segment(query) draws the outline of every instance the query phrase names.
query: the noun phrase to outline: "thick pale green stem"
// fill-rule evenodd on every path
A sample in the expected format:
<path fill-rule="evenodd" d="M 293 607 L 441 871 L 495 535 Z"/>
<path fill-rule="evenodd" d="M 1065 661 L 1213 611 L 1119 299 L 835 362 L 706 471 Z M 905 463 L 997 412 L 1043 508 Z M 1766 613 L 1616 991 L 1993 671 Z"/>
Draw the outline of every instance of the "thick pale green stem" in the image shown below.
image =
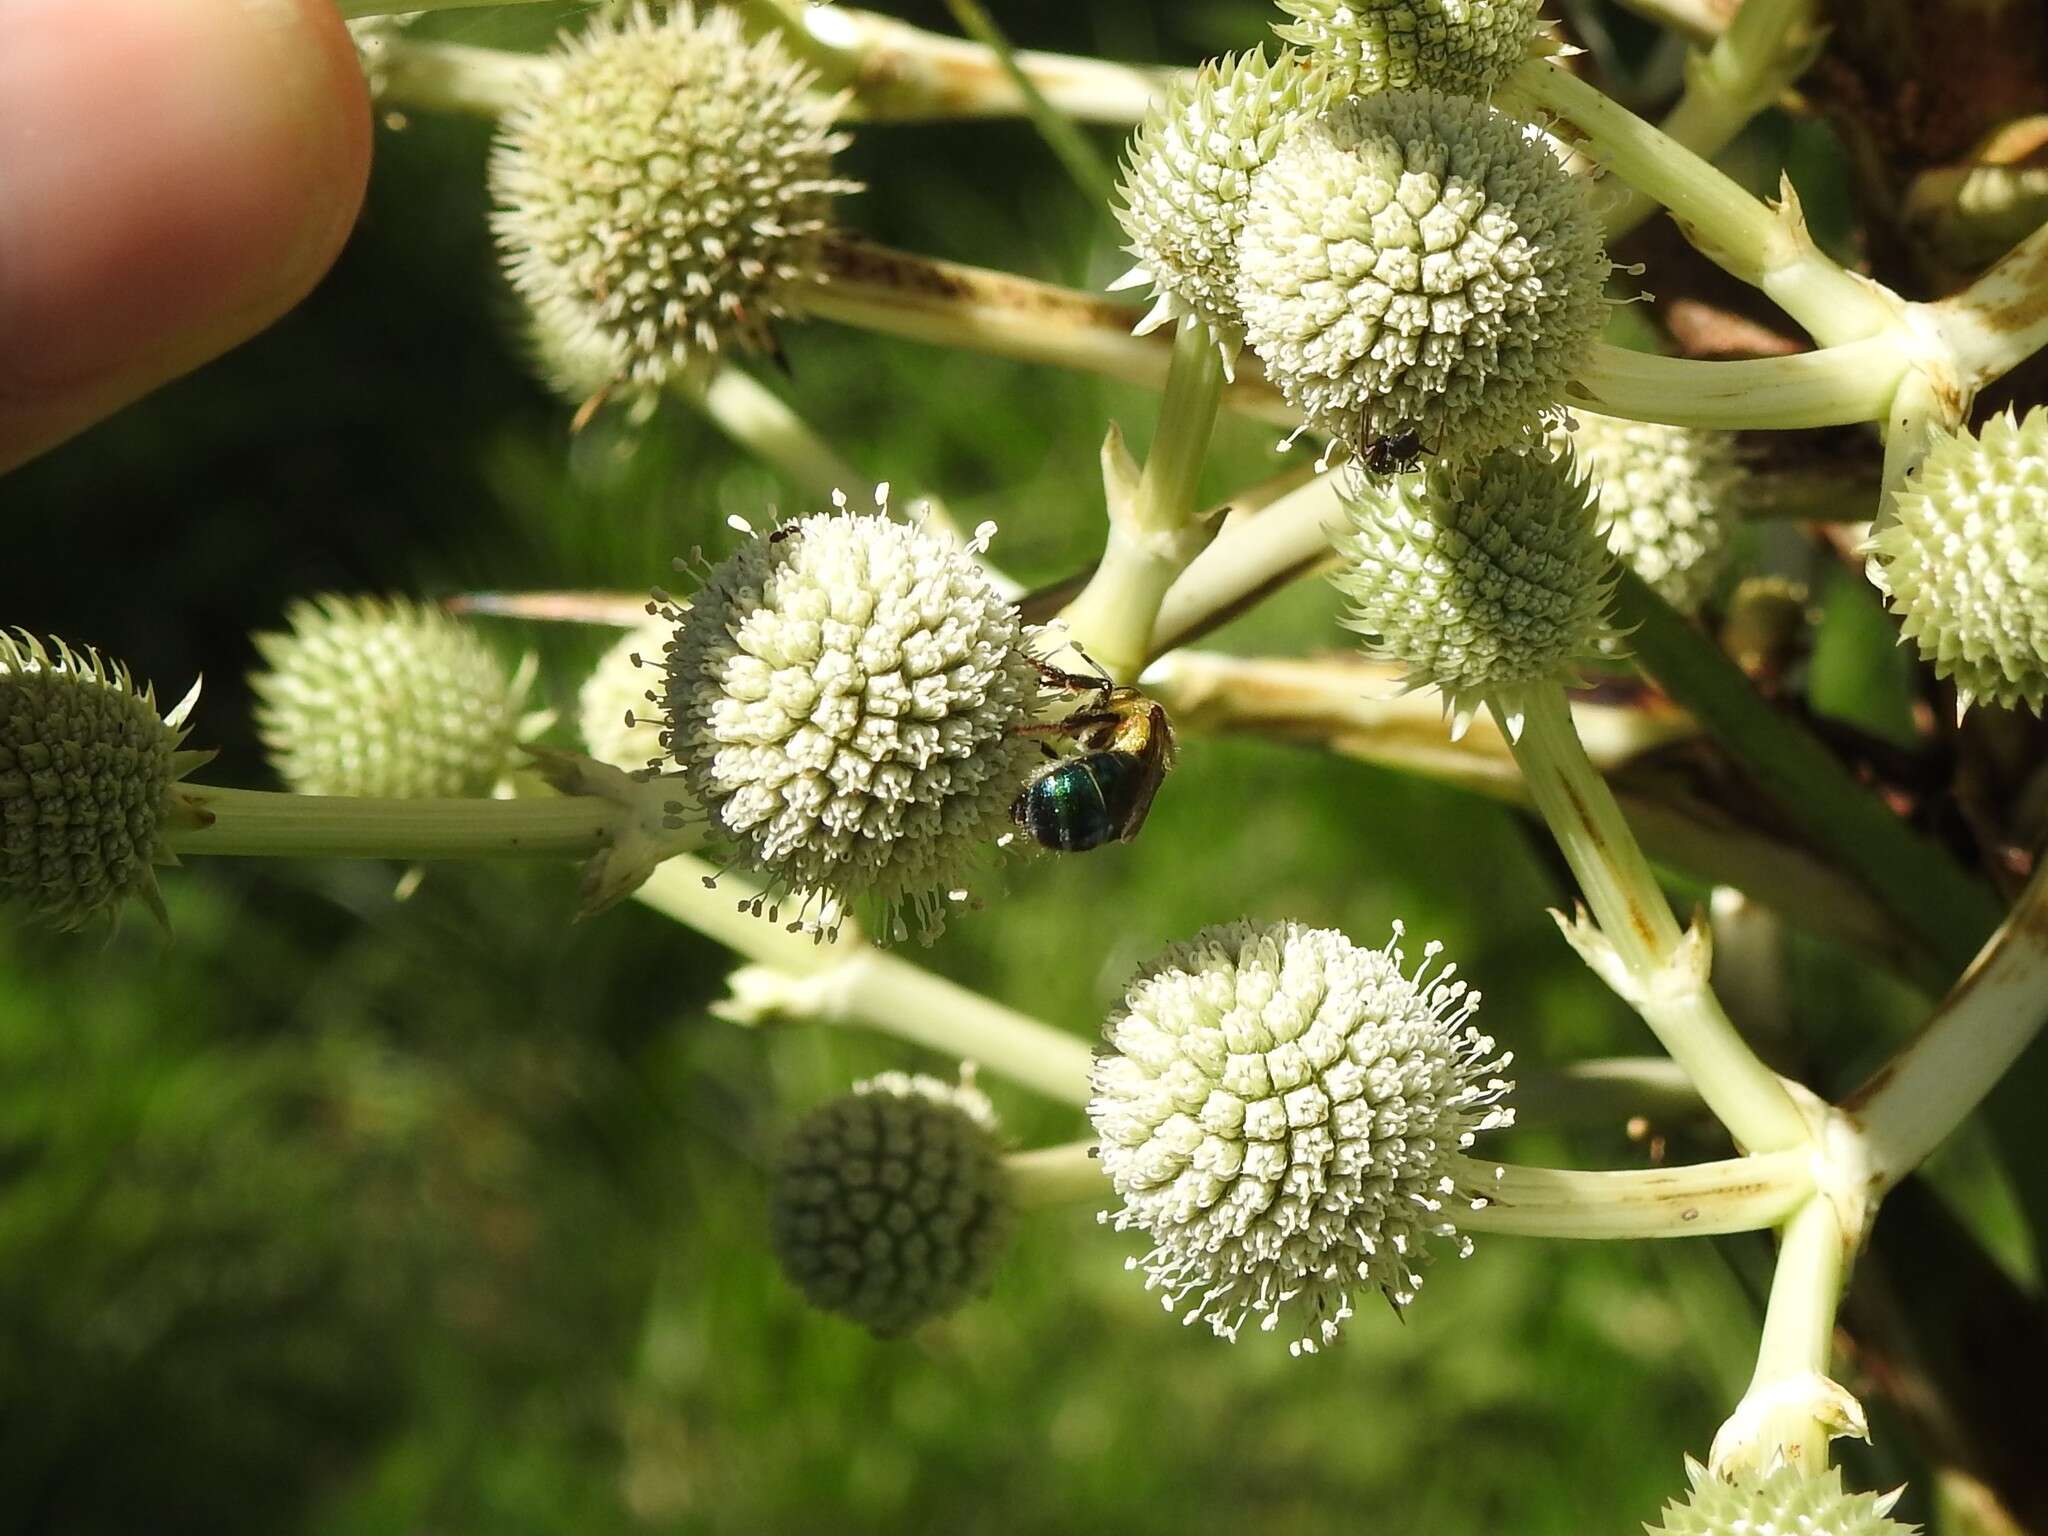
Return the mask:
<path fill-rule="evenodd" d="M 1459 1192 L 1446 1198 L 1446 1216 L 1462 1231 L 1571 1239 L 1648 1239 L 1729 1234 L 1773 1227 L 1809 1199 L 1814 1188 L 1809 1157 L 1802 1151 L 1765 1154 L 1681 1167 L 1603 1171 L 1567 1170 L 1454 1158 L 1447 1172 Z M 1103 1199 L 1108 1190 L 1091 1141 L 1008 1156 L 1004 1165 L 1017 1177 L 1020 1202 L 1032 1206 Z"/>
<path fill-rule="evenodd" d="M 1833 345 L 1889 332 L 1896 323 L 1896 308 L 1874 286 L 1844 270 L 1814 246 L 1794 203 L 1774 211 L 1705 160 L 1575 76 L 1550 58 L 1533 58 L 1513 75 L 1498 99 L 1511 108 L 1518 104 L 1565 119 L 1556 129 L 1624 181 L 1668 208 L 1688 237 L 1703 253 L 1738 277 L 1763 290 L 1824 345 Z"/>
<path fill-rule="evenodd" d="M 1326 473 L 1287 493 L 1253 515 L 1228 520 L 1216 538 L 1180 573 L 1162 601 L 1151 638 L 1155 656 L 1184 644 L 1266 594 L 1285 585 L 1333 556 L 1330 539 L 1345 524 L 1339 473 Z"/>
<path fill-rule="evenodd" d="M 1906 932 L 1919 940 L 1942 973 L 1953 977 L 1967 965 L 1999 921 L 2000 909 L 1990 893 L 1941 849 L 1888 810 L 1865 785 L 1858 783 L 1809 730 L 1765 701 L 1733 662 L 1629 572 L 1622 575 L 1615 614 L 1641 669 L 1706 727 L 1751 774 L 1784 815 L 1840 867 L 1857 877 Z"/>
<path fill-rule="evenodd" d="M 1711 361 L 1684 359 L 1598 344 L 1566 390 L 1565 403 L 1582 405 L 1601 414 L 1687 426 L 1739 430 L 1831 426 L 1884 420 L 1910 361 L 1893 335 L 1888 334 L 1801 353 L 1770 358 Z"/>
<path fill-rule="evenodd" d="M 1715 1438 L 1710 1462 L 1715 1471 L 1730 1476 L 1759 1475 L 1781 1458 L 1809 1476 L 1826 1467 L 1828 1442 L 1837 1433 L 1862 1433 L 1861 1409 L 1827 1377 L 1835 1318 L 1845 1277 L 1848 1246 L 1833 1201 L 1818 1193 L 1801 1204 L 1785 1224 L 1766 1313 L 1756 1368 L 1748 1392 Z"/>
<path fill-rule="evenodd" d="M 827 88 L 853 91 L 852 117 L 877 121 L 1022 115 L 1030 105 L 1016 78 L 1021 76 L 1055 114 L 1072 119 L 1121 125 L 1135 123 L 1173 77 L 1173 71 L 1120 64 L 1091 58 L 1018 49 L 1010 56 L 1015 74 L 996 50 L 984 44 L 935 34 L 879 13 L 803 0 L 741 0 L 738 7 L 751 26 L 781 31 L 799 57 L 819 72 Z"/>
<path fill-rule="evenodd" d="M 1688 56 L 1683 92 L 1659 127 L 1669 139 L 1710 160 L 1726 148 L 1750 121 L 1772 104 L 1813 59 L 1819 40 L 1815 0 L 1744 0 L 1731 23 L 1709 49 Z M 1631 186 L 1602 210 L 1610 240 L 1624 234 L 1658 211 L 1655 200 Z"/>
<path fill-rule="evenodd" d="M 720 366 L 703 385 L 683 388 L 682 394 L 730 439 L 785 476 L 807 499 L 822 500 L 835 489 L 849 489 L 864 484 L 864 479 L 781 398 L 739 367 Z"/>
<path fill-rule="evenodd" d="M 340 15 L 345 21 L 372 17 L 491 7 L 512 4 L 540 3 L 540 0 L 335 0 Z"/>
<path fill-rule="evenodd" d="M 1964 291 L 1926 308 L 1954 357 L 1966 387 L 1973 390 L 2000 378 L 2048 344 L 2048 224 L 2044 224 L 2024 239 Z"/>
<path fill-rule="evenodd" d="M 1157 332 L 1140 338 L 1130 332 L 1141 311 L 1094 294 L 1003 273 L 842 239 L 826 248 L 823 284 L 805 294 L 805 309 L 820 317 L 906 339 L 1031 362 L 1044 363 L 1155 388 L 1167 383 L 1173 342 Z M 1245 358 L 1222 395 L 1225 407 L 1277 423 L 1295 426 L 1300 418 Z"/>
<path fill-rule="evenodd" d="M 760 890 L 737 876 L 719 876 L 715 866 L 687 854 L 662 864 L 634 894 L 638 901 L 757 963 L 794 978 L 827 972 L 865 945 L 849 914 L 834 943 L 821 942 L 813 932 L 791 932 L 786 926 L 753 914 L 750 903 Z"/>
<path fill-rule="evenodd" d="M 946 0 L 955 20 L 973 41 L 987 49 L 1005 78 L 1015 90 L 1027 115 L 1090 205 L 1107 204 L 1115 196 L 1116 175 L 1093 141 L 1077 128 L 1071 116 L 1052 105 L 1022 64 L 1020 56 L 980 0 Z"/>
<path fill-rule="evenodd" d="M 2043 860 L 1995 936 L 1916 1038 L 1844 1103 L 1844 1109 L 1860 1126 L 1867 1155 L 1881 1189 L 1888 1189 L 1913 1170 L 1969 1116 L 2048 1023 L 2048 860 Z"/>
<path fill-rule="evenodd" d="M 1576 877 L 1619 972 L 1588 951 L 1592 936 L 1579 931 L 1572 936 L 1606 981 L 1631 1002 L 1740 1144 L 1756 1151 L 1772 1151 L 1800 1145 L 1809 1137 L 1806 1121 L 1782 1083 L 1755 1055 L 1724 1014 L 1709 985 L 1705 933 L 1683 934 L 1612 794 L 1586 757 L 1575 731 L 1562 688 L 1551 685 L 1529 690 L 1521 702 L 1524 723 L 1512 747 L 1533 802 L 1546 821 Z"/>
<path fill-rule="evenodd" d="M 828 246 L 823 261 L 824 281 L 805 295 L 806 309 L 818 316 L 905 339 L 1071 369 L 1156 388 L 1168 378 L 1172 343 L 1157 333 L 1142 337 L 1130 334 L 1138 311 L 1092 294 L 1003 273 L 841 239 Z M 1672 358 L 1596 343 L 1565 397 L 1604 414 L 1702 427 L 1772 429 L 1846 424 L 1883 419 L 1909 360 L 1890 333 L 1792 356 L 1712 362 Z M 1280 424 L 1299 425 L 1299 416 L 1244 353 L 1222 391 L 1222 408 Z"/>
<path fill-rule="evenodd" d="M 1588 1171 L 1494 1164 L 1466 1158 L 1455 1159 L 1450 1173 L 1460 1192 L 1486 1201 L 1474 1209 L 1458 1203 L 1451 1216 L 1459 1230 L 1573 1239 L 1626 1239 L 1701 1236 L 1761 1229 L 1775 1225 L 1812 1195 L 1811 1158 L 1801 1149 L 1680 1167 L 1610 1171 Z"/>
<path fill-rule="evenodd" d="M 782 986 L 772 977 L 739 973 L 733 983 L 740 1007 L 757 1014 L 833 1024 L 852 1024 L 882 1032 L 1004 1077 L 1055 1100 L 1082 1106 L 1089 1100 L 1093 1053 L 1086 1042 L 883 951 L 863 946 L 793 987 Z"/>
<path fill-rule="evenodd" d="M 1499 800 L 1526 801 L 1522 778 L 1503 735 L 1483 717 L 1455 742 L 1445 735 L 1440 701 L 1422 693 L 1402 693 L 1399 669 L 1354 657 L 1305 659 L 1232 656 L 1181 648 L 1154 661 L 1142 677 L 1147 691 L 1167 707 L 1182 734 L 1246 732 L 1293 743 L 1318 745 L 1340 754 Z M 1939 993 L 1954 973 L 1936 970 L 1864 887 L 1799 843 L 1786 841 L 1770 818 L 1747 822 L 1743 805 L 1697 799 L 1685 783 L 1648 769 L 1613 787 L 1627 819 L 1654 863 L 1702 883 L 1739 887 L 1808 932 L 1833 939 Z M 1573 697 L 1574 726 L 1594 765 L 1604 773 L 1627 769 L 1631 759 L 1698 734 L 1698 723 L 1657 700 Z M 1232 535 L 1228 528 L 1189 571 L 1192 577 Z M 1184 583 L 1170 593 L 1163 623 Z M 1248 564 L 1260 551 L 1241 550 Z"/>
<path fill-rule="evenodd" d="M 757 962 L 732 976 L 733 1000 L 718 1011 L 746 1023 L 773 1018 L 866 1027 L 981 1067 L 1062 1102 L 1085 1105 L 1090 1095 L 1092 1052 L 1085 1042 L 849 936 L 844 928 L 837 943 L 821 943 L 750 912 L 755 887 L 732 876 L 721 877 L 715 889 L 705 882 L 715 871 L 702 861 L 682 856 L 662 864 L 636 893 L 638 900 Z"/>
<path fill-rule="evenodd" d="M 173 824 L 165 841 L 180 856 L 201 854 L 278 857 L 363 857 L 414 861 L 489 857 L 588 856 L 608 844 L 621 808 L 605 799 L 584 796 L 526 799 L 385 799 L 304 795 L 184 784 L 173 791 L 177 804 L 199 824 Z"/>
<path fill-rule="evenodd" d="M 559 64 L 551 57 L 399 36 L 379 41 L 376 63 L 379 107 L 460 114 L 495 119 L 550 86 L 559 74 Z"/>
<path fill-rule="evenodd" d="M 1067 1204 L 1105 1201 L 1110 1191 L 1092 1140 L 1010 1154 L 1003 1159 L 1017 1205 L 1026 1209 Z"/>
<path fill-rule="evenodd" d="M 1197 486 L 1215 424 L 1224 377 L 1220 353 L 1206 325 L 1189 317 L 1178 326 L 1155 438 L 1143 472 L 1131 483 L 1129 460 L 1115 431 L 1105 445 L 1103 461 L 1109 527 L 1104 554 L 1087 586 L 1061 615 L 1071 641 L 1121 683 L 1134 678 L 1151 654 L 1151 636 L 1166 592 L 1198 552 L 1202 541 L 1192 528 Z"/>

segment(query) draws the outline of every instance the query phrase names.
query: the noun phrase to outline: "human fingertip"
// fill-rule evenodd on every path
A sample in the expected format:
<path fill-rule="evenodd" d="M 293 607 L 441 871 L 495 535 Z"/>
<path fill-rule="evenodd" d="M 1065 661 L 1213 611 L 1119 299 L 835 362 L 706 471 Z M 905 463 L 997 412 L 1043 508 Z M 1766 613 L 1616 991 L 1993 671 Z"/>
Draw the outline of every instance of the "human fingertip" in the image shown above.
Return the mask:
<path fill-rule="evenodd" d="M 9 0 L 0 6 L 0 470 L 16 464 L 259 331 L 304 297 L 338 254 L 360 205 L 370 157 L 370 108 L 348 35 L 329 0 Z"/>

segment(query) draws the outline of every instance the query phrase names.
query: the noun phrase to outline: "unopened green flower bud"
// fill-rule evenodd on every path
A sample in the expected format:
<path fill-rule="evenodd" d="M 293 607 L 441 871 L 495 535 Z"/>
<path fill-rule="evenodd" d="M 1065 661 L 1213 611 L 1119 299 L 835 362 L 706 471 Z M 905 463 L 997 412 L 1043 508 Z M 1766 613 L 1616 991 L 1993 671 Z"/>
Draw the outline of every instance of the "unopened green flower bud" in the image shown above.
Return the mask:
<path fill-rule="evenodd" d="M 695 799 L 742 866 L 770 887 L 757 910 L 788 894 L 800 907 L 795 926 L 830 935 L 849 906 L 882 941 L 933 937 L 998 838 L 1010 830 L 1010 806 L 1038 757 L 1037 745 L 1014 730 L 1033 718 L 1041 686 L 1022 619 L 975 560 L 994 528 L 986 524 L 968 546 L 887 514 L 885 484 L 872 511 L 855 511 L 835 492 L 835 510 L 786 522 L 767 537 L 750 538 L 706 575 L 667 652 L 666 695 L 670 748 Z"/>
<path fill-rule="evenodd" d="M 1556 418 L 1566 384 L 1584 360 L 1607 315 L 1601 288 L 1609 272 L 1600 225 L 1583 182 L 1568 175 L 1537 131 L 1476 101 L 1433 91 L 1398 91 L 1347 101 L 1288 140 L 1253 178 L 1238 253 L 1240 302 L 1247 340 L 1288 400 L 1346 451 L 1361 454 L 1383 439 L 1412 439 L 1434 456 L 1468 457 L 1526 439 Z"/>
<path fill-rule="evenodd" d="M 1620 560 L 1678 611 L 1691 615 L 1705 603 L 1725 569 L 1740 516 L 1741 470 L 1732 433 L 1618 419 L 1575 409 L 1568 441 L 1595 488 L 1608 546 Z M 1560 444 L 1567 440 L 1562 427 L 1552 440 Z"/>
<path fill-rule="evenodd" d="M 2021 423 L 2008 412 L 1988 420 L 1981 433 L 1942 434 L 1893 500 L 1894 516 L 1871 540 L 1872 568 L 1901 619 L 1901 629 L 1940 676 L 1954 679 L 1960 709 L 1980 700 L 2009 708 L 2022 705 L 2040 715 L 2048 701 L 2048 408 L 2035 407 Z"/>
<path fill-rule="evenodd" d="M 1289 50 L 1274 65 L 1256 51 L 1208 62 L 1190 79 L 1177 80 L 1147 113 L 1129 144 L 1117 214 L 1138 265 L 1113 287 L 1150 284 L 1156 304 L 1137 328 L 1141 334 L 1186 314 L 1201 320 L 1230 355 L 1242 344 L 1242 326 L 1238 307 L 1236 246 L 1253 173 L 1270 159 L 1285 137 L 1326 105 L 1331 95 L 1324 72 Z"/>
<path fill-rule="evenodd" d="M 67 929 L 116 914 L 129 899 L 139 899 L 164 918 L 153 867 L 174 861 L 162 842 L 171 785 L 212 754 L 179 750 L 198 688 L 167 716 L 159 716 L 151 689 L 137 686 L 123 666 L 57 641 L 0 631 L 0 904 Z"/>
<path fill-rule="evenodd" d="M 1395 936 L 1379 950 L 1362 950 L 1336 931 L 1238 922 L 1205 930 L 1142 968 L 1106 1029 L 1110 1052 L 1097 1059 L 1090 1115 L 1100 1137 L 1100 1163 L 1124 1204 L 1108 1217 L 1119 1230 L 1145 1230 L 1155 1246 L 1139 1261 L 1167 1307 L 1229 1339 L 1253 1316 L 1269 1331 L 1285 1322 L 1299 1354 L 1334 1341 L 1357 1293 L 1378 1291 L 1398 1308 L 1414 1298 L 1430 1237 L 1470 1252 L 1449 1211 L 1463 1197 L 1453 1163 L 1479 1132 L 1512 1122 L 1498 1102 L 1510 1086 L 1495 1075 L 1509 1059 L 1469 1023 L 1480 999 L 1448 967 L 1428 975 L 1439 946 L 1427 945 L 1423 965 L 1409 974 Z"/>
<path fill-rule="evenodd" d="M 252 637 L 269 670 L 251 674 L 258 733 L 279 776 L 292 791 L 308 794 L 400 798 L 487 796 L 500 788 L 523 757 L 519 745 L 546 724 L 547 716 L 524 713 L 536 666 L 531 656 L 510 675 L 475 630 L 441 610 L 408 600 L 328 596 L 294 602 L 285 614 L 288 630 Z"/>
<path fill-rule="evenodd" d="M 1645 1526 L 1646 1536 L 1803 1536 L 1915 1536 L 1920 1528 L 1888 1518 L 1904 1489 L 1882 1494 L 1845 1492 L 1840 1469 L 1833 1466 L 1813 1473 L 1785 1463 L 1758 1480 L 1726 1481 L 1688 1457 L 1690 1490 L 1686 1498 L 1667 1504 L 1660 1525 Z"/>
<path fill-rule="evenodd" d="M 791 1135 L 774 1169 L 770 1236 L 784 1272 L 812 1304 L 855 1320 L 882 1338 L 898 1336 L 949 1313 L 985 1291 L 1013 1230 L 1013 1203 L 998 1146 L 993 1108 L 978 1090 L 925 1076 L 884 1073 L 812 1113 Z"/>
<path fill-rule="evenodd" d="M 1567 455 L 1502 450 L 1466 464 L 1435 461 L 1412 474 L 1355 480 L 1346 501 L 1351 527 L 1335 541 L 1345 563 L 1333 580 L 1352 605 L 1345 625 L 1363 635 L 1368 655 L 1403 668 L 1409 689 L 1438 688 L 1461 729 L 1481 704 L 1494 701 L 1514 716 L 1521 692 L 1535 686 L 1568 684 L 1608 635 L 1616 564 L 1600 533 L 1595 493 Z"/>
<path fill-rule="evenodd" d="M 615 21 L 601 18 L 559 51 L 560 70 L 506 116 L 490 166 L 495 228 L 512 285 L 536 312 L 536 334 L 579 369 L 606 363 L 617 371 L 610 383 L 628 392 L 653 392 L 729 344 L 766 345 L 769 323 L 798 309 L 804 287 L 819 280 L 819 252 L 834 195 L 858 188 L 831 173 L 831 156 L 849 141 L 831 127 L 839 103 L 816 92 L 814 74 L 794 62 L 773 33 L 749 43 L 734 12 L 720 5 L 699 13 L 680 0 L 659 17 L 642 3 Z"/>
<path fill-rule="evenodd" d="M 1295 20 L 1275 27 L 1279 36 L 1337 67 L 1357 94 L 1426 87 L 1479 98 L 1488 97 L 1525 58 L 1536 26 L 1539 0 L 1279 0 L 1280 8 Z"/>

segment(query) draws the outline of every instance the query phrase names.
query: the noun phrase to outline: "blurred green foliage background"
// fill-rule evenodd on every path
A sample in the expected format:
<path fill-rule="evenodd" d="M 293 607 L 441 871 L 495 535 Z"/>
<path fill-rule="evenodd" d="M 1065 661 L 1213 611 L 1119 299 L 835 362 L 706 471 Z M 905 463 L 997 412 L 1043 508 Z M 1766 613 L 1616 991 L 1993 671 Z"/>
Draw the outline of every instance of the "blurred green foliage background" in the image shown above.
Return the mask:
<path fill-rule="evenodd" d="M 1228 1346 L 1166 1318 L 1089 1210 L 1034 1216 L 989 1301 L 907 1343 L 883 1344 L 800 1305 L 767 1255 L 762 1178 L 779 1126 L 882 1065 L 948 1066 L 866 1038 L 797 1029 L 745 1032 L 707 1016 L 728 962 L 716 947 L 635 906 L 572 928 L 567 868 L 439 868 L 401 905 L 389 867 L 201 862 L 166 876 L 175 943 L 132 918 L 109 946 L 29 930 L 0 932 L 0 1528 L 40 1532 L 1017 1532 L 1628 1531 L 1673 1492 L 1745 1380 L 1768 1245 L 1759 1240 L 1626 1247 L 1484 1240 L 1472 1261 L 1440 1260 L 1406 1321 L 1369 1308 L 1334 1353 L 1298 1362 L 1266 1335 Z M 725 547 L 725 516 L 794 508 L 780 482 L 679 407 L 637 432 L 606 418 L 580 435 L 525 371 L 486 229 L 481 177 L 488 125 L 420 117 L 382 131 L 368 209 L 333 278 L 274 332 L 12 477 L 0 619 L 102 647 L 174 696 L 206 674 L 198 734 L 220 783 L 269 784 L 249 728 L 248 637 L 301 593 L 648 586 L 691 546 Z M 1194 741 L 1133 846 L 1009 867 L 989 902 L 919 960 L 1089 1037 L 1131 967 L 1164 941 L 1242 914 L 1336 925 L 1375 945 L 1395 918 L 1446 944 L 1522 1069 L 1646 1046 L 1637 1024 L 1571 958 L 1543 910 L 1567 894 L 1546 844 L 1511 813 L 1438 788 L 1272 744 Z M 1095 445 L 1112 417 L 1143 447 L 1153 408 L 1141 392 L 819 326 L 787 328 L 788 375 L 763 374 L 866 472 L 1001 525 L 995 556 L 1028 584 L 1070 575 L 1100 538 Z M 1078 195 L 1025 124 L 862 129 L 848 164 L 868 185 L 846 220 L 888 243 L 1097 287 L 1119 270 L 1112 219 Z M 1257 42 L 1271 16 L 1258 0 L 1128 0 L 1073 6 L 993 5 L 1020 43 L 1180 62 Z M 1844 1075 L 1902 1000 L 1799 948 L 1791 980 L 1817 1036 L 1842 1035 Z M 1339 644 L 1332 598 L 1316 584 L 1252 615 L 1216 643 L 1284 651 Z M 564 718 L 603 633 L 496 626 L 508 655 L 535 645 Z M 1624 1166 L 1643 1156 L 1616 1128 L 1500 1138 L 1500 1154 Z M 430 35 L 536 47 L 572 7 L 436 17 Z M 1271 429 L 1226 422 L 1211 471 L 1217 495 L 1277 467 Z M 1080 1135 L 1077 1116 L 990 1083 L 1020 1145 Z M 1912 1472 L 1896 1436 L 1855 1478 L 1882 1487 Z M 946 30 L 942 4 L 893 8 Z"/>

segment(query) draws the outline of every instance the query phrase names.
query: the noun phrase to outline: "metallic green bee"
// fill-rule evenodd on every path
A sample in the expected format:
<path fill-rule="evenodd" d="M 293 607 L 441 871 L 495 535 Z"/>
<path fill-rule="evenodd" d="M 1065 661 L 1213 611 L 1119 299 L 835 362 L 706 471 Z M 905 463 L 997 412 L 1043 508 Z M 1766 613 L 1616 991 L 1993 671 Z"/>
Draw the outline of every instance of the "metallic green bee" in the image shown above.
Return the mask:
<path fill-rule="evenodd" d="M 1037 769 L 1010 807 L 1013 822 L 1042 846 L 1061 851 L 1086 851 L 1110 841 L 1131 841 L 1141 829 L 1159 786 L 1176 757 L 1173 730 L 1164 708 L 1134 688 L 1117 686 L 1108 677 L 1090 678 L 1040 663 L 1039 669 L 1050 685 L 1091 697 L 1063 720 L 1019 728 L 1023 734 L 1069 737 L 1083 749 L 1073 755 L 1057 756 Z"/>

